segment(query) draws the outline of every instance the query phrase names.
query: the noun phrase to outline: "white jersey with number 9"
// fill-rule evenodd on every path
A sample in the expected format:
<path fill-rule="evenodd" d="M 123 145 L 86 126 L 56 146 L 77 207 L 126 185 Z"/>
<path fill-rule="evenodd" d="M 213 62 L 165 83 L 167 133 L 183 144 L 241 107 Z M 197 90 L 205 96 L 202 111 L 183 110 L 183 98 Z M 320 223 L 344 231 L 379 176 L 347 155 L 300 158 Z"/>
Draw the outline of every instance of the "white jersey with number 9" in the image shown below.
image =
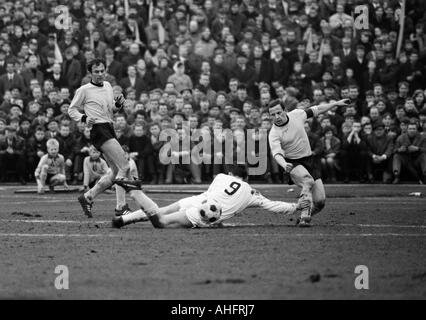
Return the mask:
<path fill-rule="evenodd" d="M 236 177 L 224 174 L 218 174 L 213 181 L 206 192 L 210 197 L 222 205 L 222 215 L 220 220 L 226 220 L 250 206 L 253 198 L 252 189 L 249 184 Z"/>

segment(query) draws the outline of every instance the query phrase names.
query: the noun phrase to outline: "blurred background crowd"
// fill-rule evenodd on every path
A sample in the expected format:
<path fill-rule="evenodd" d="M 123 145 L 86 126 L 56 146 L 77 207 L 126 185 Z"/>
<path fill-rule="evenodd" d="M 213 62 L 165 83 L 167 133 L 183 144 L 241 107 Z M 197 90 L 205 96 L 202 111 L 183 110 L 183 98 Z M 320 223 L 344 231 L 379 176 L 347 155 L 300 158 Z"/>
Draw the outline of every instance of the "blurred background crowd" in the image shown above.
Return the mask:
<path fill-rule="evenodd" d="M 216 174 L 227 171 L 223 163 L 163 165 L 159 160 L 159 153 L 164 143 L 158 137 L 165 128 L 175 128 L 181 137 L 198 128 L 212 132 L 212 137 L 223 143 L 223 136 L 213 133 L 214 129 L 231 129 L 236 145 L 234 152 L 242 152 L 241 144 L 248 132 L 261 140 L 256 130 L 272 128 L 267 106 L 272 99 L 280 98 L 288 111 L 345 98 L 351 98 L 352 105 L 307 121 L 306 125 L 317 167 L 326 182 L 372 182 L 397 183 L 401 180 L 424 184 L 426 177 L 426 36 L 425 32 L 426 2 L 419 0 L 217 0 L 136 0 L 70 1 L 32 0 L 10 1 L 0 0 L 0 181 L 34 182 L 34 168 L 46 151 L 46 140 L 53 137 L 59 141 L 61 154 L 66 158 L 68 183 L 81 184 L 83 179 L 83 162 L 90 152 L 90 128 L 70 120 L 67 110 L 76 89 L 91 80 L 85 65 L 97 56 L 106 60 L 107 76 L 117 94 L 122 92 L 131 104 L 115 116 L 115 129 L 121 144 L 126 145 L 144 183 L 208 183 Z M 266 174 L 248 177 L 251 182 L 285 183 L 286 177 L 267 151 L 268 165 Z M 188 124 L 190 129 L 183 130 L 183 124 Z M 354 10 L 364 4 L 361 11 Z"/>

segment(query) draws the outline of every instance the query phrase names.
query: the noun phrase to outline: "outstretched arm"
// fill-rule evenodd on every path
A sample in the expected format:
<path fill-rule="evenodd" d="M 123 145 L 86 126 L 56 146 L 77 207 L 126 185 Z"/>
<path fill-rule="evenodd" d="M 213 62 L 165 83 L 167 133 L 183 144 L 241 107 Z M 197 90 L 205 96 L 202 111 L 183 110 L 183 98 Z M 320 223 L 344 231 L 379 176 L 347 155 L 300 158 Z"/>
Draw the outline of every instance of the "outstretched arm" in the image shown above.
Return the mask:
<path fill-rule="evenodd" d="M 254 195 L 253 196 L 253 200 L 249 207 L 256 207 L 261 208 L 270 212 L 276 213 L 279 214 L 290 215 L 295 213 L 297 208 L 297 204 L 295 203 L 291 203 L 280 201 L 274 201 L 267 198 L 262 195 L 256 191 Z"/>
<path fill-rule="evenodd" d="M 311 111 L 313 116 L 315 117 L 330 110 L 335 107 L 346 106 L 350 104 L 350 100 L 348 99 L 343 99 L 335 102 L 314 106 L 306 110 L 309 116 L 309 111 Z"/>

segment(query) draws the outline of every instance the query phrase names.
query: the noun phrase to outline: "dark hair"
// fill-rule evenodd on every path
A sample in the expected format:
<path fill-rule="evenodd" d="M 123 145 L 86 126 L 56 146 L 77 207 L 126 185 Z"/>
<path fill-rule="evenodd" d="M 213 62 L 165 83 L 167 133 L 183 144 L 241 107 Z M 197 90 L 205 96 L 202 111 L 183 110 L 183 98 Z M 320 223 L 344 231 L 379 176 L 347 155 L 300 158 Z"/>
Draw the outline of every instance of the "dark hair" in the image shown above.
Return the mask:
<path fill-rule="evenodd" d="M 89 73 L 92 73 L 92 70 L 93 66 L 100 66 L 98 65 L 103 64 L 105 68 L 106 66 L 106 64 L 104 60 L 99 58 L 96 58 L 94 59 L 87 64 L 87 69 Z"/>
<path fill-rule="evenodd" d="M 278 105 L 280 105 L 284 111 L 285 109 L 282 103 L 279 99 L 274 99 L 276 100 L 271 101 L 268 106 L 268 110 Z"/>
<path fill-rule="evenodd" d="M 232 164 L 234 165 L 230 166 L 229 172 L 230 172 L 235 176 L 242 177 L 240 178 L 246 179 L 247 175 L 248 175 L 247 170 L 245 165 L 237 164 Z"/>

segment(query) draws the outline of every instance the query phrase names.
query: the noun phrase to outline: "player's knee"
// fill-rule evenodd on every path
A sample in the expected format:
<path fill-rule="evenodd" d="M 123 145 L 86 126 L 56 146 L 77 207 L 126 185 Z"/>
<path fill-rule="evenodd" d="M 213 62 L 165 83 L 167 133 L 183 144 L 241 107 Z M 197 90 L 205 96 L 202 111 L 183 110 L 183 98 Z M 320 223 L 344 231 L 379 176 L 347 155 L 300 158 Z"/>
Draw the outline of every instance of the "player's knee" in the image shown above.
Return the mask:
<path fill-rule="evenodd" d="M 334 163 L 334 159 L 332 158 L 327 158 L 327 160 L 326 160 L 328 165 L 333 165 Z"/>
<path fill-rule="evenodd" d="M 66 176 L 62 174 L 58 174 L 57 177 L 58 182 L 61 183 L 65 182 L 66 180 Z"/>
<path fill-rule="evenodd" d="M 158 217 L 159 213 L 159 209 L 158 205 L 154 204 L 150 207 L 145 209 L 145 211 L 148 217 L 149 216 L 153 216 L 157 215 Z"/>
<path fill-rule="evenodd" d="M 303 178 L 303 182 L 304 186 L 310 189 L 314 186 L 314 180 L 310 174 L 305 174 Z"/>
<path fill-rule="evenodd" d="M 322 210 L 325 206 L 326 201 L 325 198 L 320 198 L 322 199 L 316 199 L 318 200 L 314 201 L 314 206 L 317 211 L 318 212 Z"/>

